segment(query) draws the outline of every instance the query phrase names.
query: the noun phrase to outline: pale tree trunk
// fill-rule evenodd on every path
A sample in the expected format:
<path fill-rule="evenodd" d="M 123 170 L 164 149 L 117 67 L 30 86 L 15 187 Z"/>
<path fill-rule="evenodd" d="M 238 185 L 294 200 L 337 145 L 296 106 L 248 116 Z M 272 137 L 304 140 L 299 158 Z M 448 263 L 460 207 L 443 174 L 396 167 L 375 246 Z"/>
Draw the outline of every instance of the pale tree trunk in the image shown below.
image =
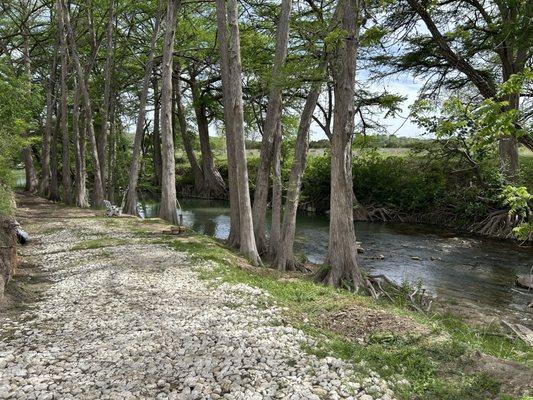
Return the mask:
<path fill-rule="evenodd" d="M 31 145 L 27 145 L 22 151 L 25 167 L 25 173 L 26 179 L 25 190 L 31 193 L 37 193 L 38 189 L 38 180 L 33 161 L 33 153 Z M 32 78 L 31 71 L 31 66 L 29 50 L 29 45 L 30 35 L 26 27 L 24 27 L 23 40 L 23 59 L 28 81 L 28 87 L 31 93 Z M 28 138 L 30 133 L 26 131 L 22 134 L 24 138 Z"/>
<path fill-rule="evenodd" d="M 273 263 L 274 267 L 283 271 L 288 270 L 292 270 L 296 268 L 296 262 L 293 251 L 297 212 L 303 175 L 305 170 L 308 152 L 309 142 L 309 133 L 314 111 L 322 89 L 323 83 L 321 80 L 313 83 L 307 97 L 301 116 L 296 139 L 295 148 L 294 162 L 291 169 L 285 203 L 281 235 L 276 256 Z M 322 61 L 320 65 L 320 76 L 322 77 L 326 71 L 326 61 Z"/>
<path fill-rule="evenodd" d="M 282 131 L 281 120 L 278 120 L 278 125 L 277 127 L 273 145 L 272 186 L 271 226 L 268 251 L 268 257 L 271 261 L 275 259 L 281 236 L 281 216 L 282 194 L 281 161 L 281 153 Z"/>
<path fill-rule="evenodd" d="M 153 139 L 153 154 L 154 172 L 155 182 L 156 186 L 160 187 L 162 180 L 162 170 L 161 147 L 160 124 L 160 107 L 159 94 L 158 81 L 154 70 L 153 86 L 154 106 L 154 116 Z"/>
<path fill-rule="evenodd" d="M 58 151 L 57 147 L 58 135 L 58 122 L 57 117 L 58 113 L 57 106 L 57 102 L 54 102 L 55 111 L 56 117 L 51 135 L 50 154 L 50 182 L 48 199 L 55 201 L 59 201 L 59 193 L 58 170 Z M 56 93 L 57 98 L 58 93 Z"/>
<path fill-rule="evenodd" d="M 141 157 L 141 147 L 146 117 L 146 108 L 150 83 L 150 79 L 153 68 L 154 58 L 154 54 L 157 43 L 157 39 L 159 35 L 160 15 L 159 9 L 156 16 L 155 26 L 152 34 L 148 59 L 145 68 L 140 97 L 139 106 L 139 110 L 133 147 L 132 160 L 129 173 L 127 193 L 123 210 L 123 214 L 138 215 L 137 201 L 138 203 L 137 190 Z"/>
<path fill-rule="evenodd" d="M 345 33 L 340 39 L 333 56 L 331 65 L 334 84 L 334 119 L 331 146 L 331 187 L 330 210 L 330 229 L 327 262 L 329 269 L 325 275 L 320 277 L 323 282 L 336 287 L 353 284 L 357 288 L 362 284 L 362 276 L 356 258 L 357 253 L 355 231 L 353 217 L 352 146 L 352 142 L 355 128 L 354 120 L 355 108 L 355 79 L 359 24 L 359 0 L 342 0 L 342 5 L 340 19 L 342 29 Z"/>
<path fill-rule="evenodd" d="M 62 174 L 63 196 L 63 202 L 67 204 L 72 204 L 72 189 L 70 163 L 70 147 L 68 125 L 68 91 L 67 82 L 68 60 L 65 25 L 64 20 L 63 8 L 60 0 L 57 3 L 58 27 L 61 65 L 60 72 L 60 90 L 61 94 L 60 101 L 60 129 L 62 136 Z"/>
<path fill-rule="evenodd" d="M 40 192 L 41 196 L 46 197 L 50 197 L 51 165 L 51 145 L 54 127 L 54 123 L 53 119 L 54 113 L 54 103 L 56 102 L 55 95 L 55 82 L 57 70 L 57 47 L 54 52 L 49 78 L 48 79 L 46 95 L 46 117 L 43 140 L 42 153 L 42 164 Z"/>
<path fill-rule="evenodd" d="M 220 174 L 215 165 L 209 138 L 209 125 L 206 106 L 202 98 L 199 87 L 193 72 L 189 73 L 191 79 L 190 84 L 192 95 L 194 109 L 197 122 L 202 159 L 203 185 L 201 191 L 203 195 L 208 197 L 223 198 L 225 194 L 226 190 L 225 184 Z"/>
<path fill-rule="evenodd" d="M 109 132 L 109 141 L 107 158 L 109 167 L 107 170 L 107 199 L 113 204 L 115 204 L 115 188 L 116 178 L 117 144 L 117 139 L 116 130 L 117 120 L 115 119 L 116 99 L 114 98 L 112 92 L 111 98 L 112 100 L 110 104 L 109 119 L 110 123 Z"/>
<path fill-rule="evenodd" d="M 87 208 L 90 206 L 87 193 L 86 182 L 85 153 L 85 135 L 84 131 L 86 128 L 85 123 L 82 129 L 80 129 L 80 89 L 76 79 L 73 100 L 72 122 L 73 128 L 73 138 L 75 153 L 75 205 L 82 208 Z"/>
<path fill-rule="evenodd" d="M 232 78 L 229 63 L 229 34 L 228 30 L 225 0 L 216 0 L 217 26 L 217 35 L 220 57 L 220 64 L 222 79 L 222 84 L 225 128 L 226 132 L 226 143 L 228 163 L 229 196 L 230 208 L 230 231 L 228 239 L 228 244 L 235 248 L 239 248 L 240 244 L 240 233 L 239 198 L 237 183 L 237 170 L 234 162 L 229 162 L 229 160 L 235 160 L 235 150 L 234 139 L 235 133 L 233 109 L 232 92 L 230 87 L 232 83 Z"/>
<path fill-rule="evenodd" d="M 266 252 L 265 226 L 265 222 L 268 194 L 269 178 L 273 153 L 273 144 L 275 132 L 279 121 L 281 117 L 282 103 L 283 68 L 286 59 L 289 35 L 289 24 L 292 5 L 292 0 L 282 0 L 281 13 L 277 27 L 276 48 L 270 84 L 270 90 L 262 141 L 260 155 L 260 163 L 258 169 L 254 194 L 253 212 L 254 232 L 258 249 L 260 253 Z"/>
<path fill-rule="evenodd" d="M 237 0 L 228 0 L 227 13 L 227 17 L 229 29 L 229 51 L 228 56 L 230 76 L 233 79 L 229 82 L 222 82 L 223 85 L 230 85 L 231 101 L 233 121 L 230 125 L 234 130 L 234 160 L 228 160 L 229 163 L 233 162 L 236 166 L 236 177 L 239 203 L 240 252 L 249 259 L 250 262 L 255 265 L 261 265 L 261 261 L 258 253 L 254 236 L 252 215 L 247 166 L 244 132 L 244 124 L 241 75 L 242 71 L 240 49 L 240 40 L 238 22 Z"/>
<path fill-rule="evenodd" d="M 181 87 L 181 80 L 178 72 L 175 82 L 175 95 L 177 115 L 180 133 L 184 147 L 191 169 L 194 179 L 195 192 L 199 193 L 203 186 L 203 173 L 195 154 L 194 151 L 190 133 L 187 128 L 185 112 L 182 100 Z"/>
<path fill-rule="evenodd" d="M 107 170 L 106 149 L 108 140 L 109 122 L 109 113 L 111 97 L 112 77 L 112 73 L 114 61 L 113 35 L 114 23 L 114 0 L 109 0 L 108 17 L 108 21 L 106 31 L 106 57 L 104 67 L 104 89 L 103 102 L 101 112 L 101 132 L 97 139 L 98 152 L 100 167 L 102 185 L 105 191 L 106 186 Z"/>
<path fill-rule="evenodd" d="M 161 109 L 162 162 L 162 187 L 161 200 L 159 212 L 159 217 L 168 221 L 174 224 L 178 223 L 175 173 L 175 160 L 173 136 L 172 121 L 172 87 L 173 55 L 174 41 L 178 11 L 181 6 L 181 0 L 167 0 L 167 14 L 165 20 L 165 29 L 163 53 L 162 68 Z"/>
<path fill-rule="evenodd" d="M 86 121 L 87 131 L 91 145 L 93 154 L 94 180 L 93 205 L 97 207 L 102 207 L 103 205 L 104 196 L 99 159 L 92 115 L 92 105 L 85 79 L 84 71 L 81 64 L 76 46 L 74 35 L 70 21 L 69 10 L 65 5 L 64 0 L 59 0 L 63 2 L 64 12 L 64 19 L 68 34 L 68 39 L 71 49 L 71 55 L 78 77 L 78 85 L 80 86 L 81 94 L 86 116 Z"/>

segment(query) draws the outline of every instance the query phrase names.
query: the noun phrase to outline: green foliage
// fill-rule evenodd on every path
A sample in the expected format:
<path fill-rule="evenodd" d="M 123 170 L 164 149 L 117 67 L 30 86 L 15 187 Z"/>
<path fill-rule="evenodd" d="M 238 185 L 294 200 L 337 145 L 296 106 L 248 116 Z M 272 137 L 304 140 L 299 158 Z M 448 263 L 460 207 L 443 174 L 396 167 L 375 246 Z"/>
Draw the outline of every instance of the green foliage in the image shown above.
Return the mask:
<path fill-rule="evenodd" d="M 30 143 L 29 139 L 23 140 L 22 133 L 28 131 L 33 128 L 32 122 L 39 96 L 30 92 L 27 80 L 17 77 L 5 60 L 0 58 L 0 213 L 9 213 L 11 209 L 11 201 L 12 199 L 11 188 L 13 184 L 13 175 L 12 171 L 15 163 L 22 148 Z"/>

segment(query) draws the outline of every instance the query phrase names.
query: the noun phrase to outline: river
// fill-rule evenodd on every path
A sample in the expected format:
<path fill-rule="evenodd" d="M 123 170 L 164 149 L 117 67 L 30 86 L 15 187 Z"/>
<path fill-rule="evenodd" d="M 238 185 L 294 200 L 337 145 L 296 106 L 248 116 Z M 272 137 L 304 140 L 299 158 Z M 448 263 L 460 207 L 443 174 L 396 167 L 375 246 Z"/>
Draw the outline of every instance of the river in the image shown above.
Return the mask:
<path fill-rule="evenodd" d="M 533 297 L 533 292 L 517 288 L 514 283 L 516 275 L 529 273 L 533 266 L 533 246 L 519 246 L 512 242 L 459 234 L 442 228 L 423 225 L 393 223 L 389 224 L 356 222 L 357 241 L 361 241 L 365 252 L 359 255 L 361 266 L 372 273 L 382 273 L 396 282 L 408 281 L 412 283 L 421 282 L 426 289 L 438 297 L 463 308 L 467 313 L 476 310 L 485 316 L 511 317 L 527 326 L 533 326 L 533 310 L 525 307 Z M 199 233 L 225 240 L 229 233 L 229 208 L 227 202 L 197 199 L 179 199 L 184 224 Z M 327 252 L 329 221 L 326 215 L 302 213 L 298 214 L 295 251 L 306 256 L 312 263 L 322 263 Z M 157 203 L 145 203 L 146 217 L 157 216 Z"/>

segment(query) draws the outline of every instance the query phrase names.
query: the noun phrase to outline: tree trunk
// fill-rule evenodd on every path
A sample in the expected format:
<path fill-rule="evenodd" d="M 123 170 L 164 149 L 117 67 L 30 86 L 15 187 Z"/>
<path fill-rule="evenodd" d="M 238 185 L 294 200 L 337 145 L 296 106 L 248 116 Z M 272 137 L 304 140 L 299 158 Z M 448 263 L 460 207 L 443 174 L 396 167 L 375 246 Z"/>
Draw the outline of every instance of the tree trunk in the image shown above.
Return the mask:
<path fill-rule="evenodd" d="M 237 171 L 235 162 L 229 162 L 229 160 L 235 160 L 235 150 L 234 139 L 235 133 L 233 109 L 232 91 L 230 87 L 233 81 L 229 64 L 229 34 L 228 30 L 225 0 L 216 0 L 217 23 L 218 39 L 220 58 L 220 64 L 222 79 L 223 102 L 224 108 L 224 118 L 226 134 L 228 166 L 228 173 L 230 212 L 230 231 L 228 239 L 228 244 L 235 248 L 240 248 L 240 224 L 239 201 L 239 196 L 237 184 Z"/>
<path fill-rule="evenodd" d="M 101 111 L 101 131 L 97 138 L 97 144 L 100 169 L 102 185 L 104 190 L 106 189 L 107 169 L 106 148 L 107 148 L 109 125 L 109 114 L 111 95 L 112 77 L 112 73 L 114 61 L 113 40 L 114 18 L 114 0 L 109 0 L 108 19 L 106 30 L 106 57 L 104 65 L 104 88 L 103 101 Z"/>
<path fill-rule="evenodd" d="M 184 147 L 192 172 L 194 179 L 195 192 L 199 194 L 203 186 L 203 173 L 195 154 L 194 151 L 190 133 L 187 128 L 187 124 L 182 100 L 181 87 L 181 80 L 178 72 L 175 82 L 176 87 L 175 90 L 176 107 L 180 133 Z"/>
<path fill-rule="evenodd" d="M 273 145 L 273 167 L 272 188 L 271 227 L 269 240 L 268 255 L 269 260 L 274 260 L 276 256 L 277 250 L 280 244 L 281 234 L 281 216 L 282 194 L 281 163 L 281 151 L 282 133 L 281 120 L 278 120 L 278 124 Z"/>
<path fill-rule="evenodd" d="M 265 220 L 268 197 L 269 178 L 272 160 L 274 135 L 281 117 L 282 105 L 282 70 L 286 60 L 289 34 L 289 24 L 292 5 L 292 0 L 282 0 L 281 13 L 277 28 L 276 48 L 270 85 L 270 90 L 260 155 L 260 163 L 258 169 L 254 195 L 253 212 L 254 232 L 258 250 L 261 254 L 266 251 L 265 229 Z"/>
<path fill-rule="evenodd" d="M 161 147 L 160 124 L 160 107 L 159 94 L 158 81 L 155 75 L 155 69 L 154 72 L 153 86 L 154 104 L 154 116 L 153 139 L 153 154 L 154 172 L 155 182 L 156 186 L 160 187 L 162 180 L 162 170 Z"/>
<path fill-rule="evenodd" d="M 68 34 L 68 39 L 71 49 L 71 55 L 78 77 L 78 83 L 80 87 L 83 102 L 86 116 L 87 131 L 93 152 L 94 181 L 93 204 L 97 207 L 102 207 L 103 205 L 104 196 L 99 159 L 92 116 L 92 105 L 85 79 L 84 71 L 81 64 L 76 46 L 74 35 L 70 21 L 69 10 L 65 5 L 64 0 L 59 0 L 63 3 L 64 11 L 64 19 Z"/>
<path fill-rule="evenodd" d="M 233 118 L 233 123 L 230 123 L 230 127 L 234 129 L 234 160 L 228 160 L 228 163 L 235 162 L 236 170 L 236 179 L 239 203 L 240 250 L 240 252 L 244 255 L 255 265 L 261 265 L 261 261 L 258 253 L 254 236 L 248 176 L 244 132 L 244 124 L 241 75 L 242 71 L 240 49 L 240 42 L 238 22 L 237 0 L 228 0 L 227 15 L 230 36 L 229 41 L 228 63 L 230 72 L 231 82 L 223 81 L 223 85 L 230 85 L 230 98 L 232 110 L 230 114 Z"/>
<path fill-rule="evenodd" d="M 31 145 L 28 144 L 22 151 L 25 167 L 25 173 L 26 179 L 25 190 L 31 193 L 37 193 L 38 189 L 38 180 L 33 161 L 33 153 Z M 28 87 L 31 93 L 32 76 L 31 73 L 31 67 L 29 49 L 30 44 L 29 43 L 30 35 L 26 27 L 24 27 L 23 40 L 23 56 L 25 71 L 27 75 L 28 83 Z M 26 131 L 22 134 L 24 138 L 28 138 L 30 133 Z"/>
<path fill-rule="evenodd" d="M 61 0 L 57 0 L 58 28 L 60 52 L 60 89 L 61 93 L 60 102 L 60 129 L 62 136 L 62 174 L 63 196 L 63 202 L 67 204 L 72 204 L 72 189 L 70 165 L 70 147 L 68 125 L 68 91 L 67 82 L 68 60 L 66 37 L 63 10 Z"/>
<path fill-rule="evenodd" d="M 162 66 L 161 111 L 162 160 L 162 190 L 160 207 L 159 212 L 160 217 L 174 224 L 178 224 L 175 172 L 175 159 L 173 135 L 172 122 L 172 90 L 173 54 L 174 40 L 178 10 L 181 6 L 181 0 L 167 0 L 167 13 L 165 21 L 165 31 Z"/>
<path fill-rule="evenodd" d="M 293 250 L 295 234 L 296 220 L 299 199 L 303 175 L 305 170 L 309 144 L 309 133 L 314 111 L 322 89 L 323 81 L 317 81 L 312 85 L 307 97 L 301 116 L 296 139 L 295 148 L 294 162 L 291 169 L 285 203 L 281 236 L 275 260 L 273 266 L 282 271 L 294 269 L 296 265 Z M 325 60 L 320 63 L 320 76 L 325 75 L 327 63 Z"/>
<path fill-rule="evenodd" d="M 210 143 L 209 134 L 209 125 L 206 106 L 199 89 L 194 73 L 191 72 L 191 89 L 193 101 L 193 105 L 197 122 L 202 159 L 203 186 L 201 190 L 202 194 L 207 197 L 224 198 L 226 190 L 225 184 L 220 174 L 215 165 Z"/>
<path fill-rule="evenodd" d="M 46 93 L 46 118 L 44 130 L 42 149 L 41 176 L 40 193 L 42 197 L 48 197 L 50 194 L 51 166 L 51 144 L 54 126 L 53 128 L 54 120 L 53 122 L 55 97 L 55 83 L 57 68 L 57 47 L 55 48 L 49 77 L 48 79 Z"/>
<path fill-rule="evenodd" d="M 156 16 L 155 26 L 151 36 L 150 50 L 147 65 L 146 63 L 139 104 L 139 112 L 137 120 L 136 130 L 133 147 L 132 160 L 129 173 L 127 194 L 123 210 L 123 214 L 138 215 L 138 211 L 137 204 L 138 200 L 137 193 L 137 187 L 139 175 L 141 154 L 141 145 L 143 137 L 146 114 L 146 108 L 150 83 L 150 79 L 153 68 L 154 54 L 157 43 L 157 39 L 159 34 L 160 16 L 159 9 Z"/>
<path fill-rule="evenodd" d="M 75 179 L 76 197 L 75 202 L 76 206 L 83 208 L 87 208 L 90 206 L 87 193 L 86 182 L 85 151 L 85 134 L 86 124 L 80 130 L 80 89 L 76 79 L 76 83 L 74 89 L 72 118 L 73 132 L 73 140 L 75 148 Z"/>
<path fill-rule="evenodd" d="M 55 111 L 56 117 L 56 121 L 54 122 L 53 131 L 51 132 L 50 155 L 50 182 L 48 199 L 52 201 L 59 201 L 59 193 L 58 170 L 58 151 L 57 147 L 58 135 L 58 122 L 57 117 L 58 113 L 57 106 L 57 102 L 54 102 Z"/>
<path fill-rule="evenodd" d="M 341 0 L 342 4 L 340 16 L 341 27 L 345 33 L 337 45 L 331 66 L 334 85 L 335 106 L 331 148 L 331 178 L 330 223 L 329 245 L 327 259 L 330 268 L 322 279 L 325 283 L 337 287 L 344 285 L 353 285 L 357 288 L 362 282 L 362 276 L 356 258 L 357 253 L 355 232 L 353 218 L 352 141 L 354 132 L 356 59 L 359 25 L 359 0 Z"/>
<path fill-rule="evenodd" d="M 117 172 L 117 167 L 116 163 L 117 159 L 117 140 L 116 129 L 117 121 L 115 117 L 116 101 L 112 92 L 111 99 L 109 115 L 110 126 L 109 129 L 109 140 L 107 156 L 108 164 L 109 168 L 107 170 L 107 199 L 113 204 L 115 204 L 115 187 Z"/>

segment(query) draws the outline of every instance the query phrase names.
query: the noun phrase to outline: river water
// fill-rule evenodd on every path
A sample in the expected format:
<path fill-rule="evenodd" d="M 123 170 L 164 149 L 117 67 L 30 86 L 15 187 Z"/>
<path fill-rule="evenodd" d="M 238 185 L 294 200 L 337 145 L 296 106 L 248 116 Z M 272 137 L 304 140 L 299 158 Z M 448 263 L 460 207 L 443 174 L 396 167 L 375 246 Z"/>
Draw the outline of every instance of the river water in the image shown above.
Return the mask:
<path fill-rule="evenodd" d="M 528 326 L 533 326 L 533 311 L 525 307 L 533 297 L 533 292 L 517 288 L 514 283 L 516 274 L 528 274 L 533 267 L 533 246 L 520 247 L 512 242 L 489 239 L 476 236 L 460 235 L 442 228 L 413 224 L 387 224 L 357 222 L 356 235 L 365 250 L 359 257 L 362 267 L 372 273 L 382 273 L 396 282 L 408 281 L 412 283 L 421 282 L 431 293 L 452 303 L 478 310 L 485 315 L 513 318 Z M 226 240 L 229 233 L 229 208 L 227 202 L 196 199 L 179 199 L 184 224 L 199 233 Z M 323 263 L 327 251 L 329 223 L 327 215 L 299 213 L 297 222 L 295 252 L 304 254 L 312 263 Z M 146 217 L 157 216 L 157 203 L 145 203 Z"/>

